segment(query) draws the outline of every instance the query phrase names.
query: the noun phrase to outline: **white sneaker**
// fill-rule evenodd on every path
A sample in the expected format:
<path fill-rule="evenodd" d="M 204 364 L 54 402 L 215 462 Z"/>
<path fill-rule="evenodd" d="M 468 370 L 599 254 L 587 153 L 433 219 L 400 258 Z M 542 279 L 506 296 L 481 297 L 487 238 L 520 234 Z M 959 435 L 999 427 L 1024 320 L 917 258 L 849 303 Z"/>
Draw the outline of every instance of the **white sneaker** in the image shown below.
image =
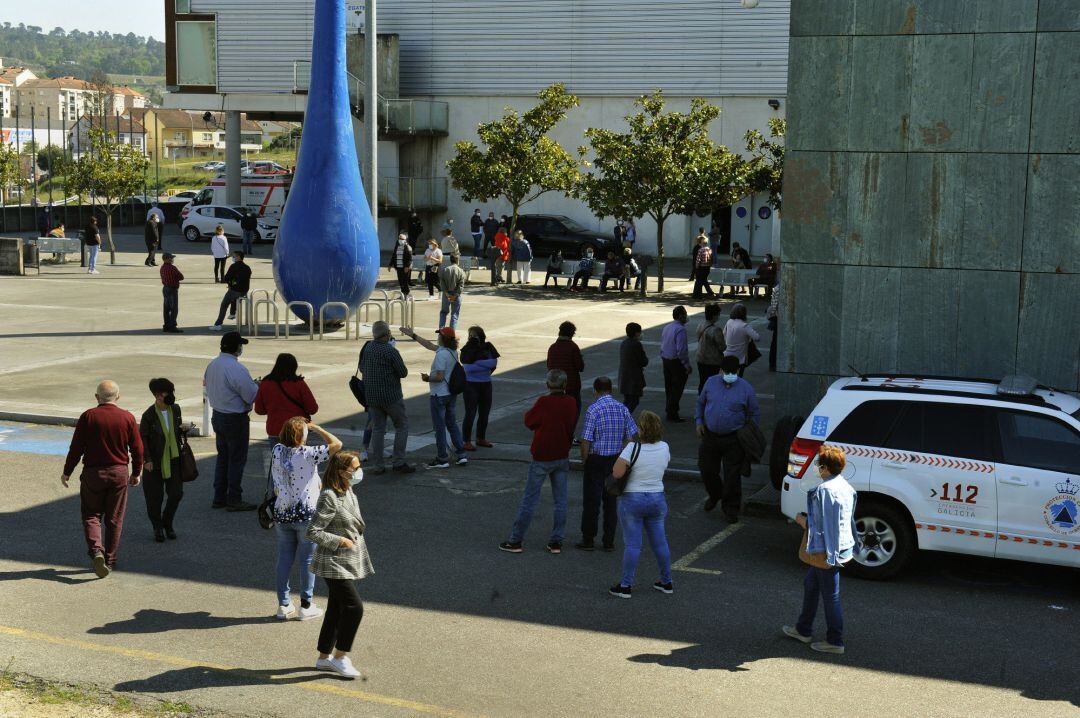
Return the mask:
<path fill-rule="evenodd" d="M 223 331 L 223 327 L 224 326 L 215 324 L 208 327 L 209 331 Z"/>
<path fill-rule="evenodd" d="M 280 605 L 279 606 L 275 617 L 281 620 L 287 620 L 295 614 L 296 610 L 294 606 L 290 603 L 284 606 Z"/>
<path fill-rule="evenodd" d="M 317 618 L 323 615 L 323 610 L 319 608 L 312 602 L 306 609 L 302 605 L 299 610 L 298 617 L 299 621 L 303 621 Z"/>
<path fill-rule="evenodd" d="M 340 658 L 332 658 L 328 661 L 329 665 L 329 669 L 345 678 L 352 679 L 360 677 L 361 673 L 354 667 L 348 655 Z"/>
<path fill-rule="evenodd" d="M 325 671 L 329 671 L 334 670 L 330 659 L 318 658 L 315 665 L 315 670 Z"/>

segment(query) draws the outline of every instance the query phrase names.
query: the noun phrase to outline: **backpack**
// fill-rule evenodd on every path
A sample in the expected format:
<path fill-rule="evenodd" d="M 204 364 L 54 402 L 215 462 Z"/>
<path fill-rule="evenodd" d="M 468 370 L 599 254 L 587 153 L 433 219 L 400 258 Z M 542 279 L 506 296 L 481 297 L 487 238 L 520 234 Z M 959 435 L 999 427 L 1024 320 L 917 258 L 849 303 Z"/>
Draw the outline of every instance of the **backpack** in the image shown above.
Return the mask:
<path fill-rule="evenodd" d="M 467 381 L 466 374 L 464 369 L 460 362 L 455 362 L 455 366 L 452 370 L 447 383 L 451 395 L 456 396 L 463 393 L 466 387 Z"/>

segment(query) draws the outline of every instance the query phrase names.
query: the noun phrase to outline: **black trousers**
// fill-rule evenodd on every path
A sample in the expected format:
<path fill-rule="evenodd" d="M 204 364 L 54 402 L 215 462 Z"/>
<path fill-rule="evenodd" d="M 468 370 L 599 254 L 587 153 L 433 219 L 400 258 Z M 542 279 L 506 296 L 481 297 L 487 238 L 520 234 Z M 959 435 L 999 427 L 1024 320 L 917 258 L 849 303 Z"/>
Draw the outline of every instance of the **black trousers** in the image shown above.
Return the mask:
<path fill-rule="evenodd" d="M 425 269 L 425 275 L 426 285 L 429 292 L 429 296 L 434 296 L 434 292 L 435 288 L 438 284 L 438 269 Z"/>
<path fill-rule="evenodd" d="M 686 385 L 688 374 L 686 369 L 681 360 L 662 358 L 666 400 L 665 411 L 668 419 L 674 419 L 679 418 L 679 406 L 681 397 Z"/>
<path fill-rule="evenodd" d="M 553 280 L 556 287 L 558 287 L 558 275 L 554 275 L 550 271 L 545 274 L 544 286 L 547 286 L 549 279 Z"/>
<path fill-rule="evenodd" d="M 585 462 L 583 485 L 583 507 L 581 525 L 583 539 L 587 542 L 593 541 L 598 531 L 598 516 L 602 503 L 603 511 L 603 525 L 602 542 L 604 546 L 613 546 L 617 524 L 617 497 L 609 495 L 603 490 L 606 477 L 610 474 L 618 456 L 600 456 L 590 454 Z"/>
<path fill-rule="evenodd" d="M 744 457 L 744 452 L 735 433 L 720 436 L 707 430 L 699 445 L 699 470 L 706 489 L 710 498 L 719 501 L 725 516 L 737 516 L 741 508 L 742 488 L 741 470 Z"/>
<path fill-rule="evenodd" d="M 226 270 L 226 258 L 214 258 L 214 271 L 215 281 L 220 283 L 224 281 L 224 277 Z"/>
<path fill-rule="evenodd" d="M 623 403 L 627 410 L 633 413 L 639 404 L 641 398 L 641 394 L 623 394 Z"/>
<path fill-rule="evenodd" d="M 326 579 L 329 595 L 317 646 L 318 651 L 322 654 L 330 654 L 333 649 L 345 652 L 351 651 L 354 639 L 363 616 L 363 605 L 354 581 L 350 579 Z"/>
<path fill-rule="evenodd" d="M 577 288 L 579 279 L 581 279 L 583 288 L 587 290 L 589 280 L 592 276 L 592 272 L 583 271 L 579 271 L 574 274 L 571 282 L 569 286 L 572 288 Z"/>
<path fill-rule="evenodd" d="M 411 269 L 407 268 L 395 268 L 395 270 L 400 290 L 405 295 L 409 295 L 410 291 L 410 277 Z"/>
<path fill-rule="evenodd" d="M 699 378 L 698 395 L 702 392 L 704 386 L 707 380 L 721 372 L 721 367 L 717 365 L 704 364 L 700 362 L 697 363 Z"/>
<path fill-rule="evenodd" d="M 179 459 L 173 459 L 171 467 L 171 475 L 170 479 L 164 479 L 161 474 L 160 469 L 155 462 L 155 470 L 143 474 L 143 492 L 146 504 L 148 516 L 154 529 L 165 528 L 172 528 L 175 515 L 183 495 L 183 483 L 181 479 Z M 167 499 L 162 512 L 162 503 L 167 495 Z"/>
<path fill-rule="evenodd" d="M 467 443 L 471 441 L 473 424 L 476 420 L 476 436 L 478 440 L 485 440 L 489 416 L 492 404 L 492 382 L 467 382 L 466 387 L 463 393 L 465 412 L 462 425 L 463 440 Z"/>
<path fill-rule="evenodd" d="M 715 296 L 714 292 L 709 282 L 709 267 L 698 267 L 694 269 L 695 281 L 692 294 L 692 298 L 696 299 L 701 298 L 703 290 L 709 297 Z"/>
<path fill-rule="evenodd" d="M 163 329 L 177 329 L 178 303 L 178 289 L 169 287 L 162 287 L 163 299 Z"/>
<path fill-rule="evenodd" d="M 768 366 L 771 371 L 775 371 L 777 364 L 777 346 L 778 324 L 774 324 L 774 327 L 770 341 L 770 352 L 768 360 Z"/>

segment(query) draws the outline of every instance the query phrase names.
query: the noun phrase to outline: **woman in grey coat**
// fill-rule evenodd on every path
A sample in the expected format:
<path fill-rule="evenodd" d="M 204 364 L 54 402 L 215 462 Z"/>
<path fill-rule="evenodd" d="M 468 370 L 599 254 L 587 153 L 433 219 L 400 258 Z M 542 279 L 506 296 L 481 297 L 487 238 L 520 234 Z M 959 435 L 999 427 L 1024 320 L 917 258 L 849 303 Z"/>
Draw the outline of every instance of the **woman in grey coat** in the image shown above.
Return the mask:
<path fill-rule="evenodd" d="M 311 572 L 327 581 L 329 595 L 318 643 L 319 656 L 315 669 L 332 671 L 351 680 L 361 675 L 347 657 L 363 615 L 363 606 L 354 581 L 374 573 L 363 534 L 365 526 L 353 488 L 363 477 L 358 455 L 350 451 L 342 451 L 332 456 L 322 480 L 322 487 L 314 517 L 310 522 L 306 537 L 317 545 L 311 565 Z"/>

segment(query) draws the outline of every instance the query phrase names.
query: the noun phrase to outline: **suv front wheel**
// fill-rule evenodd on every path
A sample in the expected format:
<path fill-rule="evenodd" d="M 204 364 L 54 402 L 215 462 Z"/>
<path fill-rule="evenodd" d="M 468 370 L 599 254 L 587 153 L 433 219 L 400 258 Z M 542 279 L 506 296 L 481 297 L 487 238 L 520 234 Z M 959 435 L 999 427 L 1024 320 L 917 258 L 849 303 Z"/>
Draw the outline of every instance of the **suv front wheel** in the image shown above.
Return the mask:
<path fill-rule="evenodd" d="M 191 242 L 195 242 L 199 241 L 201 237 L 201 233 L 197 227 L 193 225 L 189 225 L 184 231 L 184 235 L 187 241 Z"/>
<path fill-rule="evenodd" d="M 854 520 L 856 533 L 859 539 L 861 546 L 848 566 L 853 574 L 859 577 L 874 580 L 883 580 L 891 578 L 900 572 L 913 555 L 917 547 L 913 528 L 907 515 L 898 508 L 880 500 L 868 499 L 858 502 Z"/>

